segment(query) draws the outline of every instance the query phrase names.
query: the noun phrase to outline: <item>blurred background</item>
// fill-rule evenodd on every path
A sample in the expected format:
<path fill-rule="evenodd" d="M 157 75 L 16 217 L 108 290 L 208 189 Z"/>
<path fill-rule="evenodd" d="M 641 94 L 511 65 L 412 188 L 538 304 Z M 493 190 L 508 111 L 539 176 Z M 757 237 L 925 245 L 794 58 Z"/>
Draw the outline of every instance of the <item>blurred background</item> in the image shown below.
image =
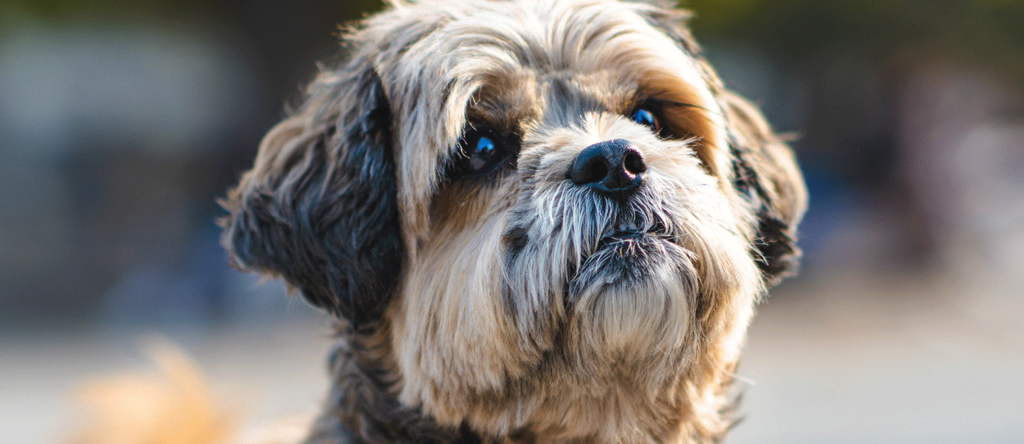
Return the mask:
<path fill-rule="evenodd" d="M 733 443 L 1024 443 L 1024 0 L 689 0 L 695 33 L 727 85 L 758 103 L 778 131 L 791 132 L 813 199 L 802 228 L 803 273 L 775 290 L 755 319 L 740 374 L 746 386 L 742 422 L 729 439 Z M 328 320 L 272 283 L 229 269 L 214 220 L 223 214 L 215 202 L 250 164 L 261 136 L 295 103 L 319 61 L 336 55 L 337 25 L 381 8 L 375 1 L 267 0 L 1 0 L 0 5 L 0 426 L 11 443 L 52 443 L 64 438 L 82 413 L 72 403 L 77 383 L 96 375 L 150 367 L 138 351 L 138 339 L 157 332 L 186 347 L 209 372 L 218 389 L 244 395 L 252 424 L 286 414 L 312 411 L 326 389 L 324 357 L 329 338 Z"/>

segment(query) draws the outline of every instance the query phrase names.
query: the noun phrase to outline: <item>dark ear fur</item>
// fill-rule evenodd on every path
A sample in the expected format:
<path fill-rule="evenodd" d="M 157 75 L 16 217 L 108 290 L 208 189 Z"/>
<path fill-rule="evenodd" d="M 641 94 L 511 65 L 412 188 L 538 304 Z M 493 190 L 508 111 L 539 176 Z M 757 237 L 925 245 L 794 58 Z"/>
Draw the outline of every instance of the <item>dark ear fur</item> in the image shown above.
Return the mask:
<path fill-rule="evenodd" d="M 775 286 L 782 278 L 795 274 L 798 268 L 801 252 L 795 244 L 796 228 L 806 209 L 808 197 L 805 184 L 791 148 L 772 131 L 760 111 L 744 99 L 730 92 L 726 91 L 720 94 L 729 127 L 729 140 L 733 163 L 734 185 L 755 207 L 758 226 L 755 244 L 762 258 L 759 263 L 768 283 Z"/>
<path fill-rule="evenodd" d="M 300 290 L 308 302 L 349 320 L 356 329 L 378 320 L 394 290 L 402 254 L 397 207 L 395 162 L 390 148 L 391 113 L 381 82 L 369 62 L 354 60 L 338 71 L 322 73 L 310 87 L 308 99 L 299 111 L 273 128 L 262 141 L 253 169 L 244 174 L 238 187 L 230 191 L 223 205 L 231 214 L 224 219 L 223 243 L 229 251 L 234 265 L 242 269 L 282 277 L 289 285 Z"/>

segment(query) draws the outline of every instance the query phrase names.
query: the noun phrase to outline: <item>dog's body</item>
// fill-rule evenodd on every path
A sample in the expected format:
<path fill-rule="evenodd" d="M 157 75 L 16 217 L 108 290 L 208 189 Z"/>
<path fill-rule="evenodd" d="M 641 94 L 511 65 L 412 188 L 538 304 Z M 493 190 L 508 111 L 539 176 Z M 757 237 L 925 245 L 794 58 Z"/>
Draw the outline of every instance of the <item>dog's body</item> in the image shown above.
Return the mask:
<path fill-rule="evenodd" d="M 730 423 L 728 391 L 754 304 L 772 284 L 793 271 L 798 255 L 793 236 L 807 201 L 802 179 L 789 148 L 771 132 L 758 110 L 722 87 L 684 27 L 685 14 L 646 4 L 609 1 L 481 1 L 399 3 L 357 25 L 347 34 L 348 61 L 324 72 L 311 85 L 306 103 L 265 137 L 254 167 L 228 197 L 225 243 L 240 268 L 281 277 L 312 303 L 339 317 L 339 343 L 330 360 L 334 384 L 325 409 L 310 434 L 309 443 L 429 443 L 482 442 L 702 443 L 720 440 Z"/>

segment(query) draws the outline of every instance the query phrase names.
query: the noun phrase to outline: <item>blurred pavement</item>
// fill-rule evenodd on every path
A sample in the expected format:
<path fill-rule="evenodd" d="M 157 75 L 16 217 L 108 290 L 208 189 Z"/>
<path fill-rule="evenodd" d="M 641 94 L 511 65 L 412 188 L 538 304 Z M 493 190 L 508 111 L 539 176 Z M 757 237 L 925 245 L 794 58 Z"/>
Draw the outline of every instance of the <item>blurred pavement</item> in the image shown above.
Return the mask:
<path fill-rule="evenodd" d="M 810 282 L 791 282 L 778 290 L 755 318 L 739 374 L 755 384 L 746 388 L 741 410 L 745 417 L 727 442 L 733 444 L 944 444 L 1024 444 L 1024 324 L 1018 312 L 1015 323 L 986 318 L 961 301 L 967 290 L 954 285 L 922 282 L 921 276 L 897 276 L 868 280 L 861 276 L 848 276 Z M 988 298 L 982 294 L 967 294 L 979 301 Z"/>

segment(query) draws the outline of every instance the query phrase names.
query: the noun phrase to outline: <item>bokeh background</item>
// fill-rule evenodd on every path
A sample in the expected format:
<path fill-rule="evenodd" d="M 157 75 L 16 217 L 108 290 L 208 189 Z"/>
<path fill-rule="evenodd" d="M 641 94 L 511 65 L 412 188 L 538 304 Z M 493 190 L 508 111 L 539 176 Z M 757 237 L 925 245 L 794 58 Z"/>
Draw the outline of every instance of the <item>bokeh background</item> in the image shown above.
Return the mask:
<path fill-rule="evenodd" d="M 746 388 L 741 422 L 728 443 L 1024 443 L 1024 0 L 689 0 L 695 33 L 727 84 L 757 102 L 778 130 L 791 133 L 813 197 L 800 240 L 806 254 L 802 275 L 775 289 L 754 323 L 740 375 Z M 328 320 L 272 283 L 229 269 L 214 220 L 223 214 L 215 202 L 252 162 L 259 139 L 297 99 L 320 61 L 336 55 L 337 25 L 381 8 L 377 1 L 265 0 L 1 0 L 0 5 L 0 424 L 5 442 L 50 443 L 64 439 L 83 413 L 72 403 L 77 383 L 100 374 L 150 367 L 139 352 L 138 340 L 156 332 L 184 346 L 209 373 L 217 388 L 244 400 L 252 424 L 287 414 L 311 412 L 326 388 L 323 361 L 329 338 Z"/>

